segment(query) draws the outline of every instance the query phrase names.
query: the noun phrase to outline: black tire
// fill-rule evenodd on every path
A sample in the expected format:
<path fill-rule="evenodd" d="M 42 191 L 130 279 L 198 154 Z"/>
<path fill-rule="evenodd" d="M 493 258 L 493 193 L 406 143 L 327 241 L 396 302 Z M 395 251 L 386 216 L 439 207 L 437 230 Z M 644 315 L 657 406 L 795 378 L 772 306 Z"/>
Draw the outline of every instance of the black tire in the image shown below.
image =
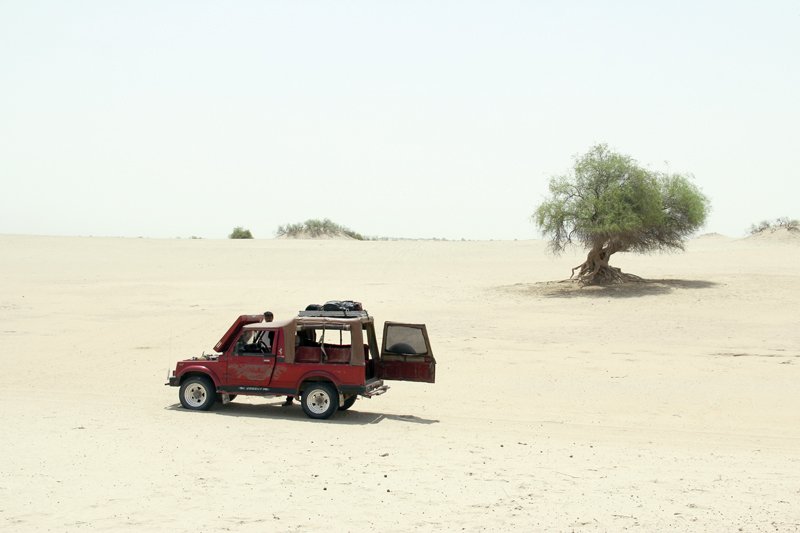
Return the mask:
<path fill-rule="evenodd" d="M 216 400 L 217 396 L 213 383 L 208 377 L 202 376 L 193 376 L 188 378 L 181 384 L 179 392 L 179 399 L 182 406 L 187 409 L 203 411 L 208 410 L 213 406 Z"/>
<path fill-rule="evenodd" d="M 302 394 L 301 401 L 302 408 L 307 416 L 314 419 L 326 419 L 332 416 L 339 407 L 339 397 L 337 389 L 331 383 L 325 382 L 315 382 L 307 385 Z"/>
<path fill-rule="evenodd" d="M 353 395 L 345 399 L 344 403 L 340 406 L 339 406 L 338 410 L 344 411 L 347 410 L 354 405 L 358 397 L 357 395 Z"/>

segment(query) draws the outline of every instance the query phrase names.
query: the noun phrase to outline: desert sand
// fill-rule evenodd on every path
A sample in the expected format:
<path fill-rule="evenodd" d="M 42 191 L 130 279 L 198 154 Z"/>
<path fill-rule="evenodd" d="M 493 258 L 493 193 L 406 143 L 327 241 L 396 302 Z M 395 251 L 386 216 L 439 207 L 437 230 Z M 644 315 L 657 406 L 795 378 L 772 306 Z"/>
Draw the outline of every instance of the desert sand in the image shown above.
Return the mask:
<path fill-rule="evenodd" d="M 0 393 L 0 530 L 7 531 L 716 531 L 800 531 L 800 240 L 788 233 L 741 240 L 710 234 L 690 241 L 684 254 L 616 256 L 612 264 L 652 281 L 644 284 L 575 290 L 560 282 L 581 259 L 580 250 L 557 258 L 547 254 L 544 241 L 485 242 L 397 241 L 190 240 L 0 236 L 0 331 L 3 377 Z M 179 407 L 177 389 L 163 385 L 176 360 L 209 352 L 236 315 L 272 310 L 278 318 L 293 315 L 307 304 L 332 299 L 361 300 L 379 324 L 386 320 L 427 323 L 438 364 L 436 384 L 393 382 L 391 390 L 324 421 L 310 421 L 298 405 L 281 407 L 282 398 L 240 398 L 207 412 L 190 412 Z"/>

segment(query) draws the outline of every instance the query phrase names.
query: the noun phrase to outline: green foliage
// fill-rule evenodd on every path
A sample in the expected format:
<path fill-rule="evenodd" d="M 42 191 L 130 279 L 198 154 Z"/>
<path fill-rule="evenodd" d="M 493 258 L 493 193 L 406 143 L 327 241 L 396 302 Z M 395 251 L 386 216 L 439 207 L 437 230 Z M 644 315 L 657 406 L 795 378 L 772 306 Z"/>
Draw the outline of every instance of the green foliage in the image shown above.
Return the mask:
<path fill-rule="evenodd" d="M 245 229 L 245 228 L 238 226 L 233 229 L 231 234 L 229 235 L 229 239 L 253 239 L 253 236 L 249 229 Z"/>
<path fill-rule="evenodd" d="M 334 222 L 326 218 L 321 220 L 317 219 L 309 219 L 302 223 L 282 225 L 277 228 L 276 235 L 280 237 L 283 236 L 293 238 L 299 237 L 307 235 L 311 237 L 334 237 L 343 235 L 358 240 L 366 240 L 362 235 Z"/>
<path fill-rule="evenodd" d="M 537 207 L 532 218 L 543 234 L 551 239 L 550 246 L 554 253 L 559 253 L 569 245 L 579 243 L 588 249 L 597 250 L 604 249 L 609 255 L 619 251 L 648 252 L 669 249 L 682 249 L 684 240 L 703 225 L 709 210 L 709 201 L 686 176 L 654 172 L 641 167 L 630 157 L 612 151 L 604 144 L 593 146 L 586 154 L 576 158 L 571 174 L 550 178 L 550 198 Z"/>
<path fill-rule="evenodd" d="M 759 222 L 761 223 L 751 225 L 749 231 L 751 235 L 759 234 L 768 230 L 772 232 L 782 228 L 792 232 L 800 232 L 800 221 L 786 217 L 781 217 L 772 222 L 766 220 Z"/>

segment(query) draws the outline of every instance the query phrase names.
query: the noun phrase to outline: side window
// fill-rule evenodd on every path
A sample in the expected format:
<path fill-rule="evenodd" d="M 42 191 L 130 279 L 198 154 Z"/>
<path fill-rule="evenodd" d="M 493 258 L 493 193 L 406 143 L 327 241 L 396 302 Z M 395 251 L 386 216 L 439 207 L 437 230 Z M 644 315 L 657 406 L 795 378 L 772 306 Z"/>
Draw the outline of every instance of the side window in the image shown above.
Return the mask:
<path fill-rule="evenodd" d="M 322 328 L 307 328 L 297 330 L 295 346 L 309 346 L 318 347 L 322 344 L 329 345 L 349 346 L 351 343 L 351 334 L 349 330 Z"/>
<path fill-rule="evenodd" d="M 276 333 L 275 331 L 262 331 L 257 334 L 255 343 L 256 343 L 260 351 L 267 353 L 272 353 L 274 350 L 274 345 L 275 341 Z"/>
<path fill-rule="evenodd" d="M 420 355 L 426 354 L 427 350 L 425 340 L 422 329 L 414 327 L 395 325 L 387 327 L 385 343 L 387 352 L 399 354 Z"/>
<path fill-rule="evenodd" d="M 251 337 L 251 333 L 245 332 L 240 335 L 236 343 L 235 348 L 235 353 L 240 355 L 245 353 L 247 344 Z"/>
<path fill-rule="evenodd" d="M 274 336 L 274 332 L 261 332 L 247 331 L 242 333 L 237 341 L 235 351 L 236 355 L 251 356 L 262 356 L 271 352 L 271 338 L 267 334 Z"/>
<path fill-rule="evenodd" d="M 302 328 L 297 330 L 296 335 L 295 346 L 309 346 L 314 347 L 319 345 L 317 341 L 317 333 L 315 329 L 311 328 Z"/>
<path fill-rule="evenodd" d="M 349 330 L 337 330 L 329 329 L 323 331 L 324 337 L 324 344 L 332 345 L 347 346 L 351 346 L 351 335 Z"/>

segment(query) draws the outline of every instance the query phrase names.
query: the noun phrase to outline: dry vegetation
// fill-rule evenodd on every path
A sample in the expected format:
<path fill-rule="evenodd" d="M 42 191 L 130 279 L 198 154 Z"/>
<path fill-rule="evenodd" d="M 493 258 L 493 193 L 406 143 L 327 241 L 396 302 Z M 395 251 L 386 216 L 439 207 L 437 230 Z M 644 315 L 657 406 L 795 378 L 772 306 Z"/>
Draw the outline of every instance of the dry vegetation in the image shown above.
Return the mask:
<path fill-rule="evenodd" d="M 304 222 L 294 224 L 280 225 L 276 231 L 276 236 L 288 238 L 347 238 L 357 240 L 365 240 L 364 236 L 346 227 L 336 223 L 327 218 L 323 219 L 309 219 Z"/>
<path fill-rule="evenodd" d="M 771 222 L 767 220 L 761 221 L 760 223 L 751 225 L 749 232 L 752 235 L 761 234 L 767 232 L 774 232 L 780 229 L 784 229 L 791 232 L 800 232 L 800 222 L 796 219 L 790 219 L 787 217 L 780 217 Z"/>

